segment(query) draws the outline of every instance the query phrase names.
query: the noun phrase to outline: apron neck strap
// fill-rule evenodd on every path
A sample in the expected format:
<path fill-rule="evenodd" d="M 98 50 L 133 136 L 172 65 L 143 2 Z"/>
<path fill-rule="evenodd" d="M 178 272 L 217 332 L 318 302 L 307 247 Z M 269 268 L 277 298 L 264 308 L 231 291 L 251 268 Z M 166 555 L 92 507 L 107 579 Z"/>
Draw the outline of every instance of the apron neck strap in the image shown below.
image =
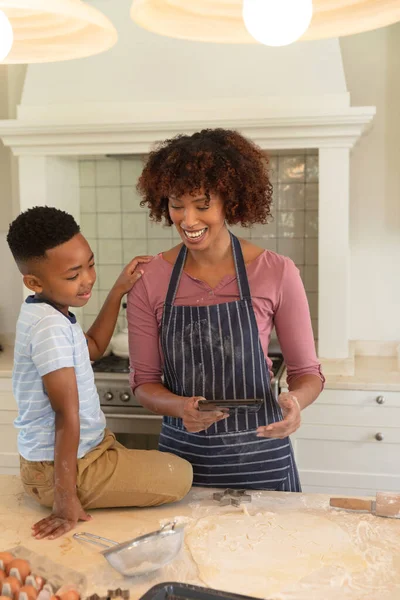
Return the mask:
<path fill-rule="evenodd" d="M 242 250 L 238 238 L 230 232 L 234 262 L 235 266 L 238 285 L 240 298 L 242 300 L 244 299 L 249 300 L 251 299 L 250 290 Z M 175 301 L 176 296 L 187 255 L 187 247 L 183 245 L 175 262 L 170 280 L 165 302 L 168 305 L 173 305 Z"/>

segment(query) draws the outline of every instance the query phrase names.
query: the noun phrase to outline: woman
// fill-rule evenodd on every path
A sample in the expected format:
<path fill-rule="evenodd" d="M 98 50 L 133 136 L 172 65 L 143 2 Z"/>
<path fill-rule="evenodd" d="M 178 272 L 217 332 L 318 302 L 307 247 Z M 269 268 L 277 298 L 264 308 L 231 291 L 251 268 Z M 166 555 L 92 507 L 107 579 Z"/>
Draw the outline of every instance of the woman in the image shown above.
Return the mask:
<path fill-rule="evenodd" d="M 272 187 L 268 177 L 267 162 L 261 150 L 236 132 L 216 129 L 168 140 L 150 154 L 138 184 L 138 189 L 149 208 L 151 218 L 175 226 L 183 242 L 156 257 L 143 267 L 144 275 L 131 291 L 128 300 L 128 317 L 130 336 L 131 386 L 142 405 L 164 417 L 159 447 L 189 460 L 194 468 L 194 485 L 290 491 L 302 491 L 289 437 L 300 425 L 300 411 L 313 402 L 322 390 L 323 380 L 316 356 L 306 295 L 297 269 L 291 260 L 253 245 L 250 241 L 237 238 L 229 232 L 227 225 L 266 223 L 270 214 Z M 288 369 L 289 393 L 281 394 L 277 404 L 271 392 L 268 353 L 269 338 L 274 324 Z M 230 414 L 217 410 L 208 412 L 198 411 L 199 400 L 262 398 L 264 404 L 259 412 L 231 410 Z"/>

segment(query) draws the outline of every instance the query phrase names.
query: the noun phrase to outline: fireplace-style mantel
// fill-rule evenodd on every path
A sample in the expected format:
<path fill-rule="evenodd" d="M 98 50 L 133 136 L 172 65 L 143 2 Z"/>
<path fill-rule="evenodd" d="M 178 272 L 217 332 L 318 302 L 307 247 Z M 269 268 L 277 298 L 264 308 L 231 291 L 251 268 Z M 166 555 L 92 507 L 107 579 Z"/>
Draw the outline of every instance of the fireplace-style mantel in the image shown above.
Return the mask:
<path fill-rule="evenodd" d="M 187 106 L 181 112 L 174 107 L 170 115 L 161 104 L 158 112 L 152 107 L 152 113 L 160 116 L 149 118 L 149 111 L 139 111 L 135 107 L 107 104 L 106 108 L 96 104 L 91 112 L 55 111 L 33 106 L 21 111 L 17 120 L 0 121 L 0 137 L 18 158 L 19 168 L 20 206 L 21 211 L 35 204 L 50 204 L 59 206 L 79 216 L 78 169 L 78 158 L 84 156 L 97 156 L 113 154 L 146 154 L 157 142 L 181 133 L 192 133 L 204 127 L 236 128 L 266 150 L 318 149 L 319 155 L 319 316 L 318 345 L 320 358 L 328 363 L 340 365 L 341 372 L 350 355 L 349 342 L 350 283 L 349 210 L 350 151 L 372 123 L 375 107 L 352 107 L 344 105 L 324 109 L 323 101 L 318 109 L 300 104 L 293 97 L 292 108 L 266 107 L 264 112 L 249 102 L 241 101 L 240 107 L 213 111 Z"/>

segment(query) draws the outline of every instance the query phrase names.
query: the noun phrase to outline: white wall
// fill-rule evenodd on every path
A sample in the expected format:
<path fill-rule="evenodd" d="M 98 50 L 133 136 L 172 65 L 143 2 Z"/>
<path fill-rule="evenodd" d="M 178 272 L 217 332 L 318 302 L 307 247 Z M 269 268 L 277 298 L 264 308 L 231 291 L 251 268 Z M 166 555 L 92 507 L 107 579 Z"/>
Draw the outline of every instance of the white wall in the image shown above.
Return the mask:
<path fill-rule="evenodd" d="M 11 343 L 14 336 L 15 324 L 22 299 L 22 290 L 21 279 L 6 243 L 6 236 L 10 222 L 18 212 L 18 185 L 17 162 L 12 156 L 11 151 L 5 148 L 0 140 L 0 279 L 1 283 L 0 306 L 0 341 L 4 343 Z M 25 66 L 10 66 L 0 65 L 0 118 L 15 118 L 17 106 L 20 100 L 26 70 Z"/>
<path fill-rule="evenodd" d="M 377 112 L 371 132 L 353 151 L 351 162 L 351 212 L 350 216 L 351 256 L 351 340 L 377 340 L 388 341 L 400 339 L 400 281 L 398 264 L 400 259 L 400 23 L 390 27 L 342 39 L 341 46 L 346 78 L 353 105 L 376 105 Z"/>

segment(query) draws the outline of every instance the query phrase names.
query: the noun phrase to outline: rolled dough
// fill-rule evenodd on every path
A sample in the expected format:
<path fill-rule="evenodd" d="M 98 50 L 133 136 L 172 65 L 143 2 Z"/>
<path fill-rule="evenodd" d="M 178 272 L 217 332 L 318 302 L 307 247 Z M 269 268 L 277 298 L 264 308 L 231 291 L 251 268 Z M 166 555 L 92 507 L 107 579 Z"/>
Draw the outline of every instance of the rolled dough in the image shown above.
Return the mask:
<path fill-rule="evenodd" d="M 323 566 L 333 566 L 341 567 L 350 573 L 364 569 L 367 565 L 363 557 L 352 545 L 349 535 L 338 525 L 326 518 L 305 512 L 297 511 L 277 514 L 273 513 L 261 513 L 254 516 L 239 514 L 218 515 L 201 518 L 186 534 L 186 542 L 199 571 L 200 578 L 209 587 L 231 592 L 264 598 L 280 592 Z"/>

